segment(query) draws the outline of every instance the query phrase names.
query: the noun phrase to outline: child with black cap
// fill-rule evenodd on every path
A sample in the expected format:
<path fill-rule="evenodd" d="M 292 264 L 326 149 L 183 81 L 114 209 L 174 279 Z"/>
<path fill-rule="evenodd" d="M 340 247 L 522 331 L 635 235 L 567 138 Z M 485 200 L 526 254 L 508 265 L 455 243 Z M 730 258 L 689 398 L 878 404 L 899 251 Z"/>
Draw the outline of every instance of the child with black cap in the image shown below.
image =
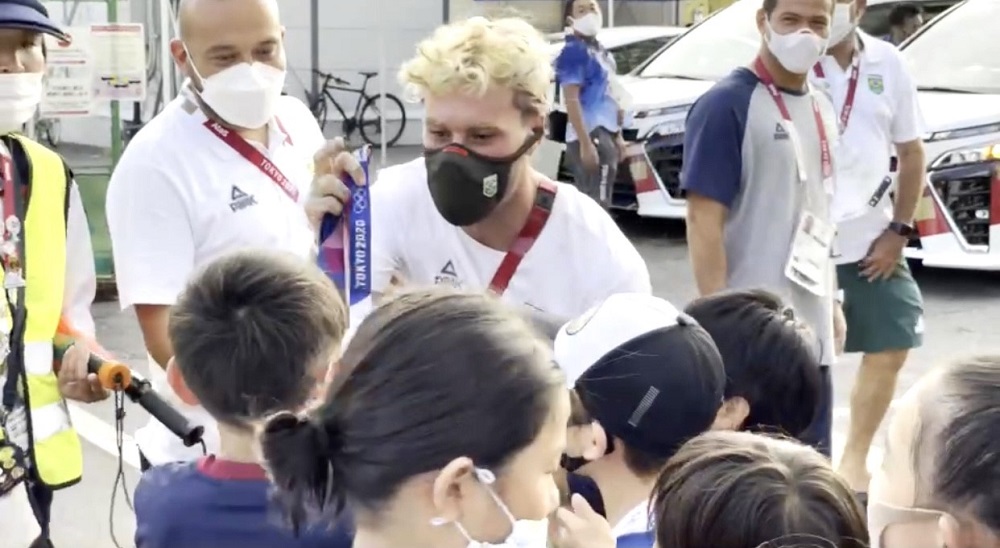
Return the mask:
<path fill-rule="evenodd" d="M 651 548 L 654 542 L 648 517 L 649 496 L 662 466 L 684 442 L 710 429 L 721 409 L 725 384 L 724 363 L 710 335 L 688 316 L 663 299 L 644 294 L 615 294 L 561 328 L 555 340 L 555 358 L 566 374 L 574 406 L 568 432 L 567 461 L 576 473 L 569 478 L 570 489 L 585 496 L 595 509 L 601 509 L 612 526 L 620 548 Z M 589 483 L 591 493 L 581 492 Z"/>

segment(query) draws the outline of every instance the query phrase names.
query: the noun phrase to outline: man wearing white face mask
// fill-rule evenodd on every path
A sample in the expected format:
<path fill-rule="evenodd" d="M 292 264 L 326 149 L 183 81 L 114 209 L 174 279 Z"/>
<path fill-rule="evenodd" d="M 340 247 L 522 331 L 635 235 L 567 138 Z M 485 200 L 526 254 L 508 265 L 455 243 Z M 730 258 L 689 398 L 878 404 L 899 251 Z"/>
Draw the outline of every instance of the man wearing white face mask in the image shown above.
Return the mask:
<path fill-rule="evenodd" d="M 150 357 L 153 384 L 194 422 L 207 426 L 205 440 L 209 453 L 218 450 L 218 433 L 213 420 L 199 407 L 185 406 L 168 388 L 163 370 L 173 353 L 167 335 L 167 312 L 194 271 L 227 252 L 254 247 L 283 250 L 309 259 L 316 241 L 304 207 L 310 194 L 314 171 L 324 171 L 332 165 L 325 139 L 308 109 L 300 100 L 281 94 L 285 79 L 286 60 L 276 0 L 182 0 L 179 7 L 179 38 L 171 42 L 171 51 L 180 70 L 188 77 L 180 96 L 164 108 L 129 144 L 109 184 L 106 209 L 113 248 L 120 303 L 123 308 L 134 306 Z M 186 448 L 160 424 L 154 422 L 136 434 L 144 465 L 191 460 L 201 455 L 201 448 Z"/>
<path fill-rule="evenodd" d="M 615 97 L 614 89 L 617 67 L 613 56 L 597 42 L 596 35 L 604 23 L 597 0 L 566 0 L 565 17 L 568 28 L 565 45 L 555 62 L 557 84 L 564 95 L 568 120 L 565 137 L 567 161 L 573 172 L 575 185 L 582 191 L 607 207 L 610 200 L 611 186 L 615 180 L 618 165 L 625 152 L 625 143 L 621 132 L 624 116 L 621 99 Z"/>
<path fill-rule="evenodd" d="M 841 137 L 836 160 L 837 183 L 831 212 L 838 227 L 834 251 L 847 328 L 845 352 L 863 352 L 864 356 L 852 394 L 850 430 L 838 471 L 856 491 L 864 492 L 870 480 L 866 465 L 868 449 L 893 397 L 897 377 L 910 349 L 921 345 L 923 326 L 922 297 L 901 252 L 915 231 L 911 223 L 924 186 L 925 169 L 917 91 L 898 49 L 857 29 L 857 23 L 865 12 L 866 0 L 843 0 L 836 3 L 831 30 L 831 47 L 811 73 L 813 84 L 829 94 L 838 112 Z M 898 157 L 898 179 L 895 195 L 890 197 L 892 183 L 891 152 Z"/>
<path fill-rule="evenodd" d="M 828 453 L 832 416 L 829 368 L 834 362 L 844 332 L 842 313 L 835 301 L 837 282 L 830 255 L 835 228 L 830 221 L 830 201 L 834 186 L 833 157 L 839 132 L 830 100 L 807 86 L 807 75 L 826 49 L 833 0 L 765 0 L 756 17 L 762 40 L 759 54 L 750 67 L 736 69 L 697 101 L 688 115 L 681 182 L 688 196 L 687 231 L 691 259 L 700 293 L 705 296 L 726 289 L 768 289 L 788 301 L 815 332 L 814 346 L 821 363 L 825 385 L 819 415 L 805 438 Z"/>

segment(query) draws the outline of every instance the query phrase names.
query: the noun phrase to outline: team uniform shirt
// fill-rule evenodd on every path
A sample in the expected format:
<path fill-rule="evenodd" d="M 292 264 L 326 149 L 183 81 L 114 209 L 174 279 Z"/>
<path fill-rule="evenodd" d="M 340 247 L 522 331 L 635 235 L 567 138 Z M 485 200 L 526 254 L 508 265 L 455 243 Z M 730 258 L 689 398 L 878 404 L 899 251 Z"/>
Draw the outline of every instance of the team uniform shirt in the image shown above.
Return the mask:
<path fill-rule="evenodd" d="M 238 463 L 206 457 L 196 462 L 174 463 L 154 467 L 143 474 L 135 492 L 134 501 L 136 520 L 135 548 L 351 548 L 353 537 L 351 526 L 343 525 L 331 529 L 321 528 L 306 529 L 297 539 L 287 524 L 283 523 L 279 510 L 271 505 L 269 498 L 271 486 L 262 467 L 254 464 Z"/>
<path fill-rule="evenodd" d="M 651 293 L 651 282 L 644 260 L 606 212 L 598 204 L 571 185 L 554 183 L 558 189 L 548 220 L 534 244 L 524 256 L 502 296 L 505 301 L 534 308 L 559 317 L 574 317 L 611 294 L 625 292 Z M 374 293 L 386 292 L 393 275 L 399 275 L 410 284 L 420 286 L 436 284 L 475 290 L 486 290 L 507 253 L 490 248 L 476 241 L 459 228 L 448 223 L 436 210 L 428 188 L 427 175 L 423 159 L 417 160 L 382 170 L 372 188 L 372 289 Z"/>
<path fill-rule="evenodd" d="M 299 191 L 296 202 L 275 181 L 204 125 L 207 119 L 186 90 L 143 128 L 128 146 L 109 183 L 106 207 L 121 309 L 138 304 L 172 305 L 192 275 L 220 256 L 239 250 L 255 248 L 286 251 L 309 259 L 317 242 L 303 207 L 309 195 L 313 170 L 313 157 L 326 141 L 306 105 L 294 97 L 282 96 L 269 130 L 268 147 L 252 145 L 284 174 Z M 155 419 L 136 433 L 137 445 L 151 464 L 201 457 L 201 448 L 185 448 L 180 441 Z M 214 421 L 202 408 L 187 406 L 169 389 L 163 369 L 150 358 L 151 379 L 155 389 L 194 423 L 207 427 L 204 438 L 210 454 L 218 450 L 218 434 Z"/>
<path fill-rule="evenodd" d="M 890 44 L 858 30 L 861 47 L 858 77 L 849 119 L 842 132 L 835 165 L 837 181 L 832 210 L 838 229 L 834 249 L 834 259 L 839 264 L 858 262 L 866 256 L 873 241 L 886 229 L 892 218 L 892 201 L 888 192 L 884 192 L 873 207 L 869 202 L 877 195 L 882 181 L 888 177 L 894 145 L 917 140 L 922 136 L 922 118 L 919 108 L 916 88 L 899 50 Z M 816 87 L 825 90 L 832 99 L 839 121 L 847 99 L 853 67 L 842 68 L 833 57 L 826 56 L 820 62 L 822 78 L 813 70 L 811 79 Z"/>
<path fill-rule="evenodd" d="M 835 348 L 832 322 L 834 291 L 832 286 L 822 298 L 790 281 L 784 274 L 800 218 L 806 208 L 819 219 L 830 220 L 830 190 L 824 185 L 820 153 L 820 140 L 811 101 L 816 100 L 832 152 L 836 158 L 838 128 L 833 106 L 825 95 L 820 91 L 799 92 L 781 91 L 801 144 L 806 181 L 800 182 L 795 147 L 784 126 L 782 116 L 773 98 L 754 72 L 747 68 L 738 68 L 719 82 L 696 102 L 688 116 L 685 135 L 682 183 L 684 189 L 720 203 L 729 209 L 724 231 L 724 243 L 727 262 L 727 287 L 735 289 L 764 288 L 781 295 L 816 332 L 818 354 L 823 365 L 833 365 Z M 828 278 L 834 284 L 836 277 L 831 259 Z"/>

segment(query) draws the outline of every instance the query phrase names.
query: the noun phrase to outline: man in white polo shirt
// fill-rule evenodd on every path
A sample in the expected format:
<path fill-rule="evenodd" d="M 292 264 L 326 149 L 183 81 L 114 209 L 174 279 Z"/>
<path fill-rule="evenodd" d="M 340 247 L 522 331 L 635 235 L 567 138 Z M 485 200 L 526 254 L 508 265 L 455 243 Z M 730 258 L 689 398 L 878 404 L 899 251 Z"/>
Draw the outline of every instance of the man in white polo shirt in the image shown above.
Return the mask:
<path fill-rule="evenodd" d="M 285 77 L 284 33 L 275 0 L 182 0 L 179 10 L 179 39 L 170 43 L 174 59 L 189 80 L 182 93 L 145 127 L 128 146 L 110 181 L 106 203 L 120 302 L 123 309 L 134 306 L 151 360 L 151 377 L 157 390 L 162 392 L 193 421 L 206 426 L 205 442 L 210 453 L 217 448 L 218 436 L 213 420 L 199 408 L 185 407 L 166 385 L 163 369 L 174 354 L 167 337 L 168 310 L 194 271 L 227 252 L 250 247 L 279 249 L 310 257 L 316 241 L 304 208 L 314 173 L 332 168 L 323 135 L 308 109 L 297 99 L 281 95 Z M 200 457 L 202 448 L 187 448 L 155 420 L 136 434 L 144 466 Z M 338 195 L 347 189 L 334 183 L 331 192 Z"/>
<path fill-rule="evenodd" d="M 426 114 L 423 158 L 383 170 L 371 188 L 372 290 L 376 297 L 388 289 L 394 276 L 416 285 L 438 284 L 495 292 L 505 300 L 567 318 L 581 313 L 612 293 L 626 292 L 651 293 L 649 274 L 641 256 L 609 216 L 597 203 L 571 186 L 551 181 L 531 168 L 530 157 L 543 133 L 552 69 L 541 34 L 522 20 L 473 18 L 443 26 L 419 46 L 420 54 L 402 66 L 402 83 L 423 100 Z"/>
<path fill-rule="evenodd" d="M 913 231 L 912 221 L 924 184 L 925 166 L 916 89 L 899 51 L 889 43 L 867 35 L 856 27 L 866 7 L 865 0 L 840 0 L 835 6 L 829 50 L 811 74 L 814 84 L 828 91 L 838 113 L 842 138 L 836 160 L 836 187 L 831 211 L 838 228 L 833 254 L 836 262 L 847 328 L 845 351 L 865 353 L 852 394 L 850 430 L 839 471 L 857 492 L 865 492 L 870 478 L 865 463 L 872 439 L 892 399 L 898 373 L 911 349 L 921 344 L 923 326 L 921 294 L 901 253 Z M 892 182 L 890 164 L 893 150 L 898 158 L 898 181 L 894 197 L 890 197 Z"/>

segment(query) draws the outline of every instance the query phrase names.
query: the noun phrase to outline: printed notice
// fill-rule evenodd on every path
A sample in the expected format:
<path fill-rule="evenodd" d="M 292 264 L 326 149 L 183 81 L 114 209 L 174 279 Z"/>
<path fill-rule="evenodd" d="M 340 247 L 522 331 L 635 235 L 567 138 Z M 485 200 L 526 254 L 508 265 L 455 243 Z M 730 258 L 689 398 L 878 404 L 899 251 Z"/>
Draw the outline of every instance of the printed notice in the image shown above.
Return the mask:
<path fill-rule="evenodd" d="M 93 77 L 93 64 L 90 53 L 90 27 L 74 27 L 67 30 L 72 42 L 64 42 L 46 34 L 48 74 L 47 72 L 46 91 L 40 106 L 40 115 L 45 118 L 84 117 L 92 115 L 94 110 Z"/>
<path fill-rule="evenodd" d="M 102 100 L 141 101 L 145 99 L 147 90 L 147 77 L 144 33 L 142 24 L 95 24 L 90 27 L 90 46 L 94 62 L 93 91 L 95 98 Z"/>

